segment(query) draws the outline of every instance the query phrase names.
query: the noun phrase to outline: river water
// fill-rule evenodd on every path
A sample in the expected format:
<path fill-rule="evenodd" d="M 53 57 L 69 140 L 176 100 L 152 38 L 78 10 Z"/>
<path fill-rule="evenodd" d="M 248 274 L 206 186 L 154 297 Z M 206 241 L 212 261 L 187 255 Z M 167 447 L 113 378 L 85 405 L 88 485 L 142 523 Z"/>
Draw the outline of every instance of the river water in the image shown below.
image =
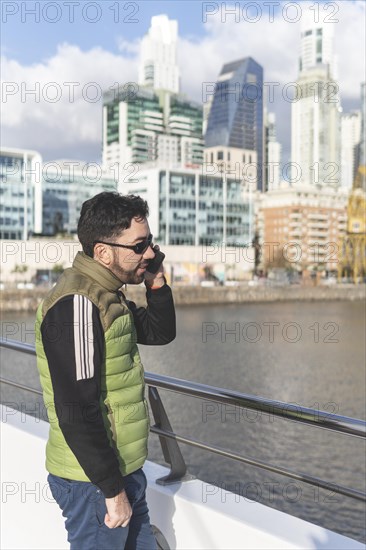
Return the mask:
<path fill-rule="evenodd" d="M 177 339 L 166 347 L 139 347 L 147 371 L 199 382 L 352 417 L 366 419 L 365 390 L 365 303 L 357 302 L 304 302 L 177 307 Z M 263 414 L 238 409 L 161 390 L 160 394 L 175 433 L 222 447 L 245 456 L 365 491 L 366 454 L 364 441 L 358 438 L 309 427 Z M 190 473 L 213 484 L 202 498 L 204 503 L 218 490 L 224 503 L 227 497 L 226 492 L 231 491 L 365 542 L 365 506 L 356 500 L 312 487 L 257 468 L 182 445 L 182 450 Z M 2 349 L 2 375 L 36 388 L 40 388 L 34 358 Z M 33 316 L 28 314 L 4 314 L 2 320 L 2 337 L 17 339 L 30 343 L 34 343 Z M 41 409 L 41 403 L 28 394 L 3 386 L 1 400 L 28 411 Z M 151 459 L 164 464 L 157 436 L 151 435 L 148 451 Z"/>

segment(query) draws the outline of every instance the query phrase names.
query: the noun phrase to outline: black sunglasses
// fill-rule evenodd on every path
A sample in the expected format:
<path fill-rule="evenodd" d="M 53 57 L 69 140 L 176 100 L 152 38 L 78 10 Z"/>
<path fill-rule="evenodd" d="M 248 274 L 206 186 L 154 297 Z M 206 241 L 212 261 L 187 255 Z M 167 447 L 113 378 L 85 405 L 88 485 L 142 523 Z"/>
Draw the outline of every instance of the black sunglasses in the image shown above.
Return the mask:
<path fill-rule="evenodd" d="M 116 243 L 112 243 L 103 241 L 94 241 L 93 246 L 98 243 L 116 247 L 124 248 L 129 249 L 136 253 L 137 254 L 143 254 L 146 250 L 151 244 L 153 239 L 153 235 L 149 234 L 147 238 L 140 242 L 134 245 L 125 245 Z"/>

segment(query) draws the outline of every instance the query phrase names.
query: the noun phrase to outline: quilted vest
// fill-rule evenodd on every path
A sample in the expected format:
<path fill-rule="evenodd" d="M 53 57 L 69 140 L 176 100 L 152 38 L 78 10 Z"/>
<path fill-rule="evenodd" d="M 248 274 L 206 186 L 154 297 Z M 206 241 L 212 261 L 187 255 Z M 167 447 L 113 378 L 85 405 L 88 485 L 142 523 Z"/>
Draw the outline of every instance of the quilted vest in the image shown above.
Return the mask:
<path fill-rule="evenodd" d="M 122 475 L 126 475 L 135 471 L 143 465 L 147 456 L 147 441 L 149 430 L 149 419 L 147 403 L 144 397 L 144 372 L 136 342 L 137 338 L 132 315 L 123 298 L 117 291 L 121 286 L 121 282 L 115 275 L 93 259 L 80 252 L 75 258 L 72 268 L 66 269 L 56 285 L 38 308 L 36 322 L 36 344 L 37 362 L 43 393 L 44 402 L 47 410 L 50 424 L 48 441 L 46 451 L 46 467 L 49 472 L 60 477 L 81 481 L 89 481 L 75 456 L 67 444 L 60 428 L 55 411 L 53 389 L 47 361 L 42 342 L 41 327 L 42 321 L 50 308 L 65 296 L 79 294 L 87 297 L 98 307 L 104 332 L 105 346 L 104 362 L 102 368 L 100 407 L 104 423 L 111 445 L 114 449 L 118 458 Z"/>

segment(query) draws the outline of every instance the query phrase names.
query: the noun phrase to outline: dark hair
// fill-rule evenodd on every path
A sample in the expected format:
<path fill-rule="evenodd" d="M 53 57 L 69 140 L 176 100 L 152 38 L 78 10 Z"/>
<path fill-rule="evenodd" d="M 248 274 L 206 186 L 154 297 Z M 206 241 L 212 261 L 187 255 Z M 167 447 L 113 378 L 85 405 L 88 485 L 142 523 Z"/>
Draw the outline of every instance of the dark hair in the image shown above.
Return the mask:
<path fill-rule="evenodd" d="M 93 257 L 94 253 L 94 243 L 99 240 L 107 240 L 111 238 L 118 237 L 123 230 L 129 228 L 133 218 L 142 219 L 147 217 L 149 212 L 147 202 L 138 196 L 130 195 L 124 195 L 114 192 L 102 192 L 83 203 L 78 224 L 77 233 L 84 252 L 88 256 Z"/>

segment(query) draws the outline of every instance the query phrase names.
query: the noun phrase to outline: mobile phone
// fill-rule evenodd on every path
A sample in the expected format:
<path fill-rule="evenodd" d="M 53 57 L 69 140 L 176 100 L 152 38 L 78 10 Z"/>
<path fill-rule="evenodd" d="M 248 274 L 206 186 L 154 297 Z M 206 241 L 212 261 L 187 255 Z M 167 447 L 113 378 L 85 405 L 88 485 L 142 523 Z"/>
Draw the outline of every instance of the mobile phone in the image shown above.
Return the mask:
<path fill-rule="evenodd" d="M 165 254 L 159 250 L 155 250 L 151 245 L 155 253 L 155 257 L 151 260 L 149 260 L 149 263 L 146 269 L 149 272 L 155 274 L 158 270 L 162 263 L 165 257 Z"/>

